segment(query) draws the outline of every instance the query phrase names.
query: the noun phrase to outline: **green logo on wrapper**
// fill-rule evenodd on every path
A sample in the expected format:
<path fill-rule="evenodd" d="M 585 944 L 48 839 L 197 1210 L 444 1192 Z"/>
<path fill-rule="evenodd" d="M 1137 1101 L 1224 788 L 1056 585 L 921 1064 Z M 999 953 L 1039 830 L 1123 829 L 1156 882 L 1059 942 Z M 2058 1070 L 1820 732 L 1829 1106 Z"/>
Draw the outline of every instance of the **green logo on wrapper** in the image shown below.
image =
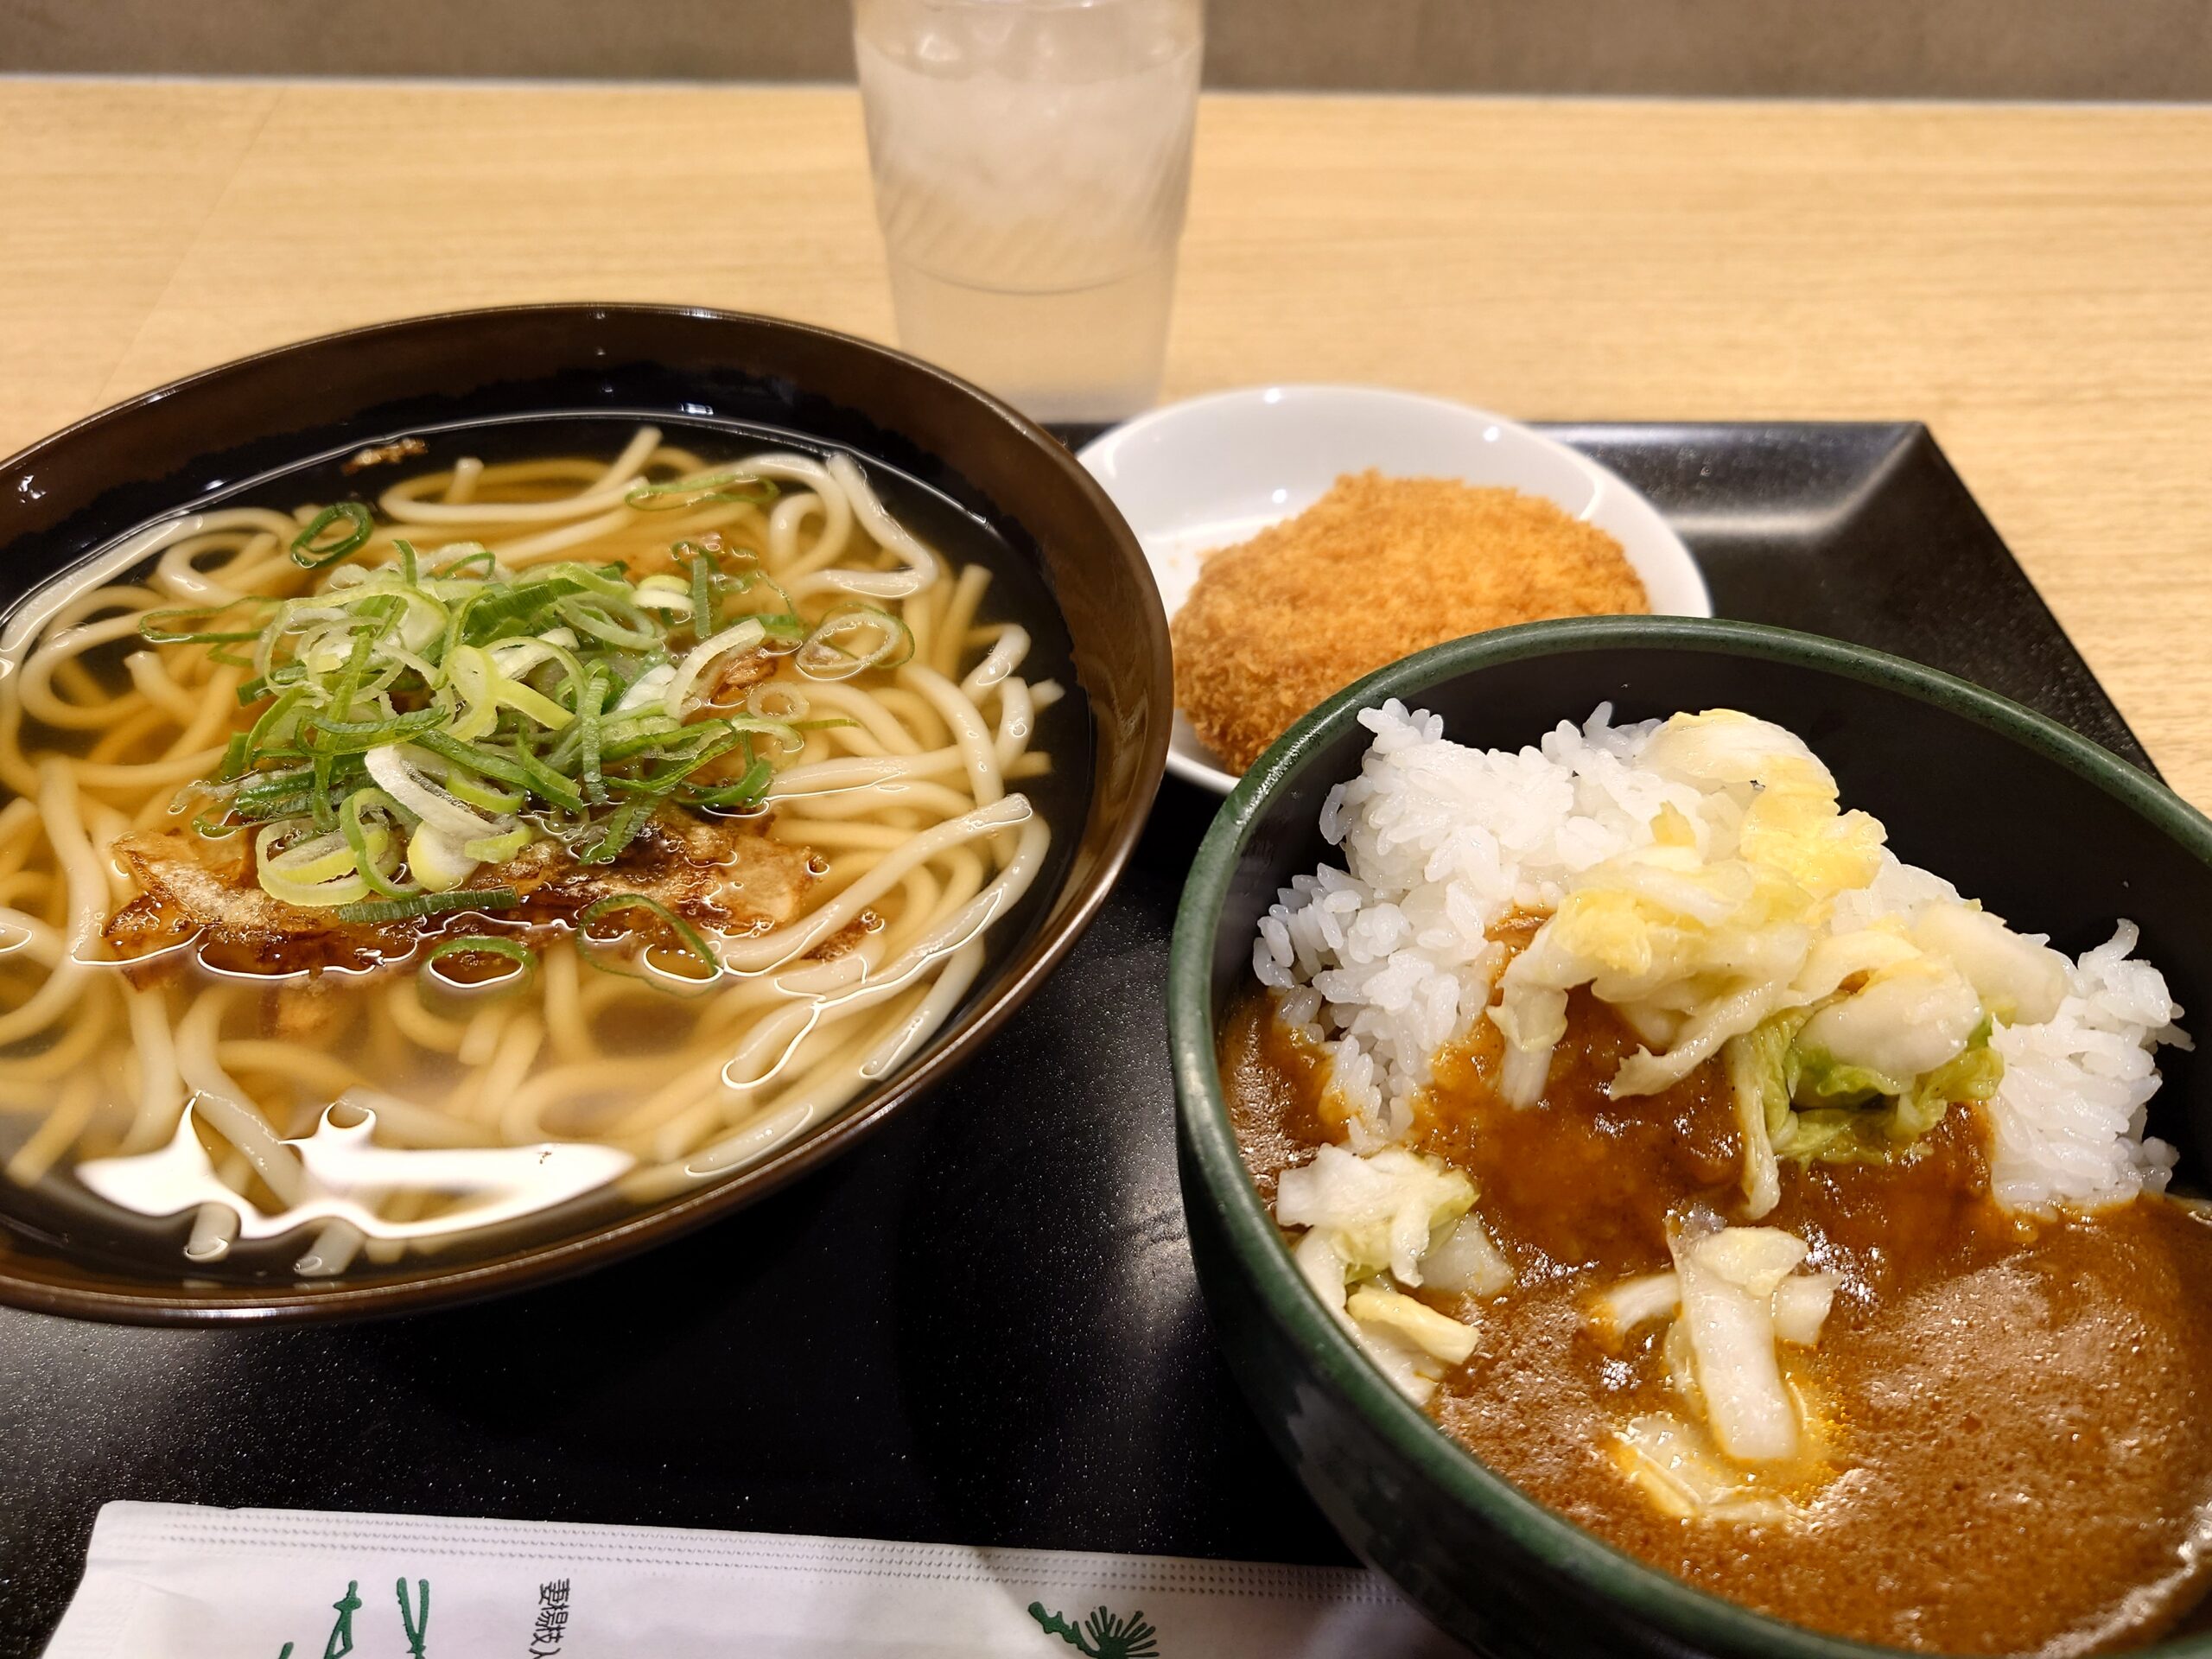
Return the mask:
<path fill-rule="evenodd" d="M 1123 1618 L 1102 1605 L 1077 1625 L 1071 1624 L 1061 1614 L 1048 1612 L 1041 1603 L 1032 1603 L 1027 1610 L 1046 1634 L 1057 1636 L 1090 1659 L 1154 1659 L 1159 1653 L 1156 1628 L 1145 1620 L 1141 1610 Z"/>

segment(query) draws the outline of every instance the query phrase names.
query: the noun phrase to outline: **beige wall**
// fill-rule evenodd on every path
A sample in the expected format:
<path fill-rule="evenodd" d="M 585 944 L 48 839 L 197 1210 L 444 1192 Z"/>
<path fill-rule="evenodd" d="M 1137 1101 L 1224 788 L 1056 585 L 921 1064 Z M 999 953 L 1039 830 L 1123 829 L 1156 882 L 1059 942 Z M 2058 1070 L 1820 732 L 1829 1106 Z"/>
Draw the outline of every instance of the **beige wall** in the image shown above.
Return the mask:
<path fill-rule="evenodd" d="M 1594 92 L 2212 99 L 2212 0 L 1210 0 L 1209 80 L 1217 86 Z M 851 73 L 843 0 L 0 0 L 0 71 L 737 79 L 842 79 Z"/>

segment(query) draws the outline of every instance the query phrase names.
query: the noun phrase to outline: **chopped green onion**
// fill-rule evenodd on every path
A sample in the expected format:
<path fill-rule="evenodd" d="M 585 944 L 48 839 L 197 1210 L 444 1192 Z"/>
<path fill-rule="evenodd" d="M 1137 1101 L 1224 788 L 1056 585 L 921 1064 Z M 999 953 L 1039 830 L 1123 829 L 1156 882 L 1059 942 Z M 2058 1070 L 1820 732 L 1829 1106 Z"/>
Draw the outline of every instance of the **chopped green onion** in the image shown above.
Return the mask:
<path fill-rule="evenodd" d="M 302 769 L 274 775 L 278 780 L 264 786 L 243 789 L 232 797 L 231 806 L 232 814 L 242 821 L 260 822 L 295 816 L 309 809 L 311 769 Z"/>
<path fill-rule="evenodd" d="M 688 681 L 671 713 L 669 693 L 691 664 L 690 680 L 709 684 L 717 659 L 741 650 L 809 648 L 813 661 L 849 672 L 911 649 L 911 637 L 890 612 L 849 601 L 813 621 L 760 569 L 757 555 L 709 537 L 674 544 L 674 570 L 636 578 L 624 562 L 556 561 L 511 573 L 476 543 L 441 548 L 434 566 L 410 540 L 394 537 L 388 563 L 332 571 L 305 594 L 147 613 L 137 622 L 149 641 L 207 650 L 238 644 L 246 730 L 229 735 L 216 768 L 179 797 L 181 815 L 215 800 L 195 823 L 204 834 L 256 828 L 276 861 L 265 873 L 278 897 L 381 921 L 502 903 L 499 887 L 458 887 L 476 866 L 505 864 L 539 836 L 554 835 L 587 864 L 615 862 L 668 802 L 689 810 L 746 811 L 761 806 L 784 756 L 803 749 L 806 732 L 849 721 L 779 720 L 717 707 L 702 710 Z M 332 564 L 376 537 L 370 508 L 353 501 L 323 510 L 300 531 L 295 556 Z M 425 849 L 421 820 L 369 760 L 412 745 L 407 775 L 453 809 L 435 849 Z M 677 505 L 734 482 L 726 475 L 639 487 L 654 503 Z M 791 715 L 807 712 L 785 678 Z"/>
<path fill-rule="evenodd" d="M 787 644 L 795 644 L 804 641 L 810 631 L 804 620 L 795 613 L 788 610 L 781 613 L 753 613 L 752 618 L 761 624 L 771 639 Z"/>
<path fill-rule="evenodd" d="M 715 632 L 712 579 L 714 569 L 709 556 L 702 550 L 690 563 L 690 576 L 693 606 L 691 626 L 694 640 L 704 641 Z"/>
<path fill-rule="evenodd" d="M 531 575 L 536 580 L 564 580 L 575 582 L 581 591 L 626 602 L 634 594 L 626 566 L 617 561 L 593 566 L 572 560 L 534 568 Z"/>
<path fill-rule="evenodd" d="M 606 822 L 601 837 L 590 846 L 576 852 L 578 861 L 588 864 L 612 864 L 639 832 L 659 801 L 658 794 L 634 795 L 624 802 Z"/>
<path fill-rule="evenodd" d="M 426 953 L 421 969 L 447 985 L 461 988 L 478 988 L 486 985 L 505 985 L 526 982 L 536 966 L 536 957 L 527 946 L 516 939 L 492 935 L 471 934 L 442 938 Z M 437 970 L 436 963 L 454 956 L 483 956 L 500 957 L 513 964 L 512 969 L 484 979 L 458 980 Z"/>
<path fill-rule="evenodd" d="M 437 643 L 434 661 L 440 664 L 448 664 L 456 648 L 464 642 L 467 621 L 472 610 L 485 598 L 481 590 L 465 597 L 449 610 L 441 639 Z"/>
<path fill-rule="evenodd" d="M 542 693 L 512 677 L 498 677 L 493 682 L 493 698 L 496 707 L 513 709 L 548 730 L 559 730 L 569 725 L 575 716 Z"/>
<path fill-rule="evenodd" d="M 633 717 L 608 724 L 621 724 L 632 734 L 610 742 L 602 735 L 601 766 L 663 750 L 675 739 L 683 735 L 689 728 L 654 710 L 650 715 L 650 723 L 639 730 L 632 723 L 636 716 L 644 715 L 646 711 L 634 711 Z"/>
<path fill-rule="evenodd" d="M 511 814 L 520 810 L 527 804 L 527 789 L 501 790 L 484 783 L 463 772 L 456 771 L 447 777 L 443 783 L 447 791 L 465 804 L 496 814 Z"/>
<path fill-rule="evenodd" d="M 407 897 L 407 890 L 391 881 L 377 865 L 361 817 L 363 811 L 375 808 L 398 813 L 397 804 L 381 791 L 365 788 L 347 795 L 338 812 L 340 829 L 354 856 L 356 870 L 371 891 L 388 899 Z"/>
<path fill-rule="evenodd" d="M 524 749 L 518 753 L 518 764 L 530 779 L 531 785 L 539 796 L 570 811 L 582 811 L 586 804 L 583 796 L 571 781 Z"/>
<path fill-rule="evenodd" d="M 487 578 L 496 568 L 496 556 L 488 550 L 472 543 L 472 551 L 435 569 L 431 574 L 434 579 L 462 579 L 465 573 L 474 567 L 480 567 L 482 576 Z"/>
<path fill-rule="evenodd" d="M 734 471 L 658 484 L 642 483 L 634 486 L 626 497 L 626 505 L 638 511 L 667 511 L 709 503 L 744 502 L 762 505 L 775 499 L 778 488 L 772 482 Z"/>
<path fill-rule="evenodd" d="M 516 856 L 537 838 L 537 831 L 524 823 L 505 834 L 470 839 L 463 842 L 462 850 L 467 856 L 481 863 L 503 865 Z"/>
<path fill-rule="evenodd" d="M 400 899 L 357 902 L 338 906 L 335 913 L 340 920 L 357 924 L 379 924 L 408 920 L 472 910 L 491 911 L 512 907 L 520 902 L 520 897 L 512 888 L 486 888 L 415 893 Z"/>
<path fill-rule="evenodd" d="M 554 601 L 560 615 L 575 628 L 613 645 L 635 649 L 649 648 L 659 644 L 659 637 L 647 626 L 631 626 L 602 613 L 606 606 L 619 603 L 597 595 L 572 595 Z M 645 620 L 643 613 L 627 607 L 641 624 Z"/>
<path fill-rule="evenodd" d="M 353 632 L 353 641 L 345 666 L 341 671 L 334 702 L 341 717 L 351 716 L 353 701 L 358 695 L 367 672 L 370 653 L 381 631 L 356 627 Z"/>
<path fill-rule="evenodd" d="M 240 707 L 246 707 L 285 688 L 303 682 L 308 673 L 303 664 L 290 664 L 274 668 L 269 675 L 254 678 L 241 684 L 236 694 Z"/>
<path fill-rule="evenodd" d="M 607 798 L 601 775 L 601 709 L 607 687 L 606 671 L 602 665 L 595 664 L 588 670 L 579 694 L 576 713 L 580 736 L 580 765 L 584 799 L 594 804 L 605 803 Z"/>
<path fill-rule="evenodd" d="M 434 734 L 435 726 L 448 717 L 451 711 L 439 705 L 383 720 L 366 721 L 353 721 L 315 717 L 303 723 L 314 731 L 313 751 L 319 755 L 340 755 L 362 753 L 402 741 L 418 741 Z"/>
<path fill-rule="evenodd" d="M 266 604 L 275 602 L 254 599 L 212 608 L 153 610 L 142 613 L 138 622 L 138 632 L 148 643 L 158 645 L 227 643 L 260 639 L 264 626 L 234 631 L 208 627 L 179 629 L 155 626 L 166 619 L 194 619 L 211 623 L 241 604 Z"/>
<path fill-rule="evenodd" d="M 902 620 L 882 608 L 854 601 L 835 607 L 810 633 L 798 652 L 795 663 L 802 673 L 818 679 L 842 680 L 870 669 L 894 669 L 912 659 L 913 637 Z M 856 634 L 867 645 L 857 652 L 842 642 Z"/>
<path fill-rule="evenodd" d="M 303 569 L 316 569 L 333 564 L 366 543 L 373 531 L 373 519 L 369 509 L 360 502 L 345 501 L 326 507 L 289 545 L 293 561 Z M 346 521 L 346 528 L 326 539 L 326 535 L 340 518 Z"/>
<path fill-rule="evenodd" d="M 313 762 L 314 774 L 312 787 L 308 795 L 308 806 L 315 826 L 320 830 L 331 831 L 338 828 L 336 810 L 331 799 L 333 757 L 326 753 L 317 755 Z"/>
<path fill-rule="evenodd" d="M 579 943 L 589 944 L 589 930 L 594 923 L 630 910 L 644 910 L 673 934 L 682 948 L 706 969 L 709 978 L 719 976 L 722 970 L 721 963 L 697 929 L 657 900 L 639 893 L 612 893 L 597 899 L 577 915 Z"/>
<path fill-rule="evenodd" d="M 505 624 L 532 622 L 559 599 L 583 591 L 583 584 L 569 575 L 518 587 L 508 593 L 473 604 L 467 617 L 466 642 L 480 645 L 493 640 Z"/>
<path fill-rule="evenodd" d="M 356 629 L 346 665 L 340 674 L 332 702 L 341 717 L 349 715 L 367 668 L 369 654 L 376 639 L 367 629 Z M 318 744 L 314 763 L 314 794 L 310 804 L 317 827 L 326 830 L 337 829 L 337 815 L 329 799 L 335 760 L 335 751 Z"/>
<path fill-rule="evenodd" d="M 270 708 L 260 715 L 248 732 L 248 748 L 251 753 L 258 753 L 276 739 L 279 727 L 300 705 L 305 696 L 305 687 L 292 687 L 279 694 Z"/>
<path fill-rule="evenodd" d="M 454 739 L 441 732 L 428 732 L 412 740 L 416 746 L 453 764 L 527 791 L 533 791 L 572 810 L 581 809 L 584 801 L 573 785 L 524 751 L 512 759 Z"/>
<path fill-rule="evenodd" d="M 730 725 L 720 734 L 677 756 L 642 779 L 610 780 L 611 786 L 626 793 L 658 795 L 666 793 L 695 771 L 747 741 L 747 734 Z"/>
<path fill-rule="evenodd" d="M 765 796 L 773 774 L 770 762 L 765 757 L 755 759 L 744 774 L 733 784 L 711 787 L 687 786 L 681 797 L 689 804 L 718 808 L 757 806 Z"/>

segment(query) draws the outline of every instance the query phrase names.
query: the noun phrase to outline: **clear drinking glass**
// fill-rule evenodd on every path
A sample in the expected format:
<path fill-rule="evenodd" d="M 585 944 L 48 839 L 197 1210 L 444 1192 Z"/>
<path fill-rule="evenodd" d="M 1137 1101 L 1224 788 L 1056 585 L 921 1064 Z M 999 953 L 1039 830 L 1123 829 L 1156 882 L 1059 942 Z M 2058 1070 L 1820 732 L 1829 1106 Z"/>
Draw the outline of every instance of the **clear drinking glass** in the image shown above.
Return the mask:
<path fill-rule="evenodd" d="M 901 344 L 1003 396 L 1038 419 L 1104 420 L 1127 416 L 1157 396 L 1185 200 L 1203 38 L 1202 0 L 855 0 L 855 46 L 874 186 Z"/>

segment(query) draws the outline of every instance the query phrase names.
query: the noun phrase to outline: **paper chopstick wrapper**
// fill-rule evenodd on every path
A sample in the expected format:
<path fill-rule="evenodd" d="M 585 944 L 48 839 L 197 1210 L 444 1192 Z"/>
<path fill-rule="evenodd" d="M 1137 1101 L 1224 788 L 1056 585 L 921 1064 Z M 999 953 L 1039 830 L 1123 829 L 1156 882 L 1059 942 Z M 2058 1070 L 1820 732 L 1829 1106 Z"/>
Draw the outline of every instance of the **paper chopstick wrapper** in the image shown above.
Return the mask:
<path fill-rule="evenodd" d="M 119 1503 L 99 1512 L 82 1583 L 47 1651 L 47 1659 L 846 1659 L 875 1654 L 968 1659 L 1441 1659 L 1461 1654 L 1375 1575 L 1355 1570 L 772 1535 Z"/>

